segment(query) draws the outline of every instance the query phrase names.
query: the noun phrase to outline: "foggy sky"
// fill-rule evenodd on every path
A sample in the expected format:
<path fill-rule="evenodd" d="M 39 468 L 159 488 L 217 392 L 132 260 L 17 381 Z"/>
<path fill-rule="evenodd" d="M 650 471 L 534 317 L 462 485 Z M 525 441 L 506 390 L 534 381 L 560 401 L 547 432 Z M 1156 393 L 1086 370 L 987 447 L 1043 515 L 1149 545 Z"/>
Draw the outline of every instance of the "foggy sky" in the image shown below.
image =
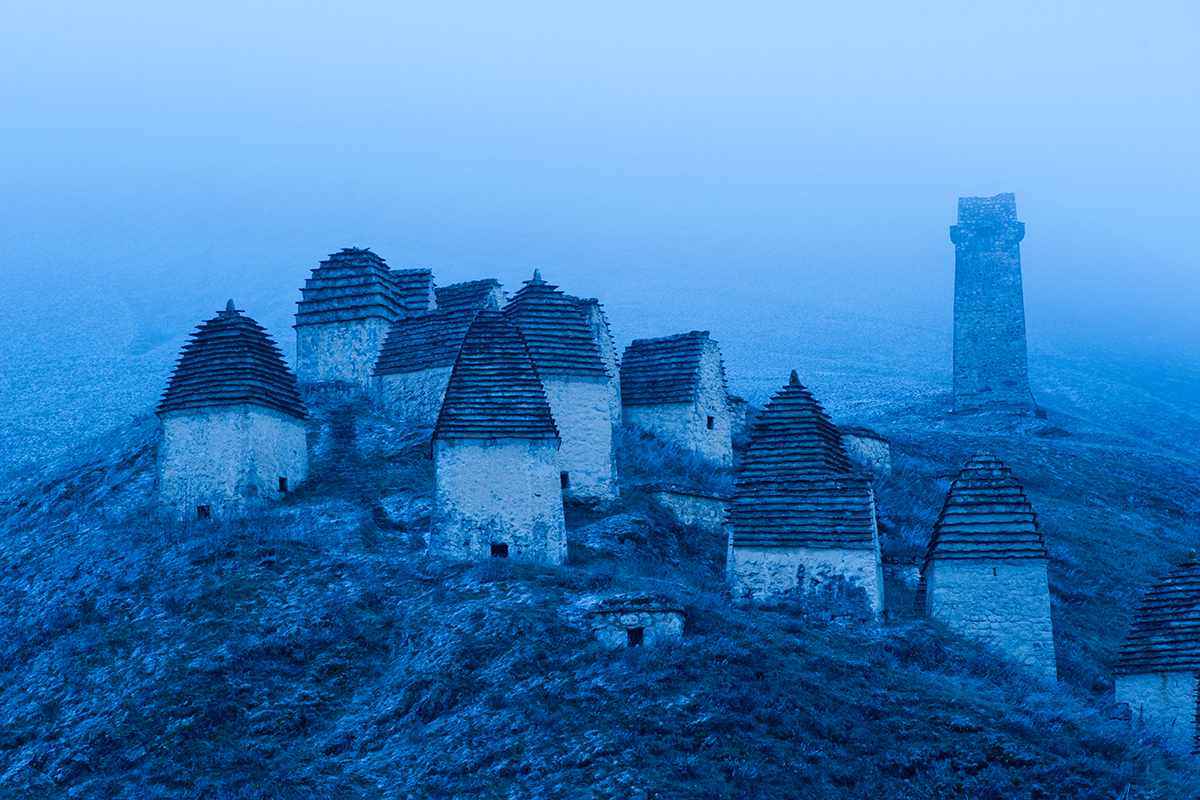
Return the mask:
<path fill-rule="evenodd" d="M 964 3 L 607 2 L 583 3 L 98 3 L 4 2 L 0 9 L 0 260 L 8 317 L 0 326 L 0 365 L 22 364 L 26 377 L 0 382 L 0 393 L 32 396 L 42 375 L 29 365 L 37 354 L 88 346 L 106 317 L 115 327 L 105 358 L 173 358 L 185 334 L 233 297 L 290 350 L 297 289 L 320 259 L 345 246 L 371 247 L 396 268 L 430 267 L 440 284 L 496 276 L 511 293 L 537 269 L 569 293 L 602 298 L 619 341 L 704 327 L 723 341 L 735 390 L 741 372 L 788 370 L 801 359 L 916 358 L 947 382 L 954 251 L 948 237 L 959 196 L 1014 192 L 1027 233 L 1022 249 L 1030 351 L 1075 354 L 1140 351 L 1200 363 L 1196 227 L 1200 216 L 1200 12 L 1193 3 Z M 156 386 L 108 398 L 117 406 L 154 398 Z M 763 366 L 750 355 L 794 334 Z"/>

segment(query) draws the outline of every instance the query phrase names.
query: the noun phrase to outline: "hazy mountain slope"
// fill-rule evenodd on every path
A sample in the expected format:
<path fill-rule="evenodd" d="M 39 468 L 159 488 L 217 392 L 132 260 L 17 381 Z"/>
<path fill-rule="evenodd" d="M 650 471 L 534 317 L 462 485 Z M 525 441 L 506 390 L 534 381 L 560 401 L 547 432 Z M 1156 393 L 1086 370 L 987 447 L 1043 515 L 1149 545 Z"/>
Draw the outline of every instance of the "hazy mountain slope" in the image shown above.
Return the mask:
<path fill-rule="evenodd" d="M 926 403 L 893 418 L 899 473 L 878 486 L 890 554 L 921 547 L 921 521 L 936 513 L 945 479 L 968 453 L 986 447 L 1007 459 L 1026 483 L 1050 541 L 1061 686 L 1031 684 L 1004 663 L 922 621 L 902 620 L 875 627 L 834 626 L 803 603 L 735 610 L 724 597 L 724 542 L 672 527 L 648 509 L 631 485 L 655 475 L 712 483 L 724 478 L 640 436 L 621 437 L 626 501 L 610 515 L 571 508 L 571 559 L 562 569 L 498 562 L 458 567 L 424 555 L 431 473 L 423 437 L 365 409 L 321 409 L 312 482 L 292 502 L 243 524 L 178 526 L 156 520 L 151 503 L 153 420 L 139 422 L 54 465 L 41 482 L 10 487 L 0 548 L 0 714 L 0 793 L 32 797 L 330 797 L 1114 797 L 1131 780 L 1140 797 L 1185 797 L 1200 793 L 1189 762 L 1153 733 L 1108 720 L 1107 667 L 1130 605 L 1148 575 L 1176 559 L 1197 513 L 1177 492 L 1195 481 L 1195 464 L 1119 442 L 1069 419 L 941 418 Z M 590 640 L 585 611 L 602 595 L 631 588 L 672 592 L 686 604 L 689 622 L 684 644 L 655 651 L 602 652 Z"/>

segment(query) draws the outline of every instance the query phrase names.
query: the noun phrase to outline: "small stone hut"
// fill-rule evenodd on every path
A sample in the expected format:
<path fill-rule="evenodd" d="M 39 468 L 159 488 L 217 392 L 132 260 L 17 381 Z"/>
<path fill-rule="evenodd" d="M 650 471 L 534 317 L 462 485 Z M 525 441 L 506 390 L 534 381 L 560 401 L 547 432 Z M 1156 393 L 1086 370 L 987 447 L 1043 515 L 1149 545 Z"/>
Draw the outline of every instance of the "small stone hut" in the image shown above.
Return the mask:
<path fill-rule="evenodd" d="M 727 567 L 735 599 L 759 599 L 791 591 L 820 596 L 849 590 L 861 594 L 869 614 L 878 615 L 883 609 L 883 586 L 880 547 L 873 492 L 868 479 L 854 473 L 837 431 L 822 407 L 792 372 L 790 382 L 770 400 L 750 430 L 747 447 L 735 477 L 735 491 L 729 518 L 730 533 Z"/>
<path fill-rule="evenodd" d="M 566 539 L 558 458 L 559 436 L 535 368 L 520 333 L 498 310 L 484 309 L 475 316 L 458 353 L 433 436 L 435 494 L 430 545 L 431 553 L 456 560 L 480 560 L 492 557 L 505 557 L 551 564 L 562 564 L 566 555 Z"/>
<path fill-rule="evenodd" d="M 592 612 L 592 626 L 594 634 L 600 643 L 611 648 L 659 645 L 682 639 L 684 630 L 684 609 L 680 604 L 660 595 L 626 594 L 604 599 Z"/>
<path fill-rule="evenodd" d="M 1116 700 L 1129 706 L 1134 719 L 1160 727 L 1195 753 L 1200 751 L 1200 731 L 1197 727 L 1197 717 L 1200 712 L 1200 694 L 1197 690 L 1200 679 L 1200 563 L 1194 550 L 1187 560 L 1173 569 L 1144 595 L 1122 648 L 1116 668 Z"/>
<path fill-rule="evenodd" d="M 228 518 L 242 515 L 267 501 L 278 500 L 307 478 L 306 412 L 297 390 L 295 377 L 288 369 L 277 346 L 254 320 L 237 311 L 231 299 L 225 310 L 199 327 L 185 346 L 157 410 L 162 426 L 157 455 L 157 490 L 161 505 L 177 518 Z"/>
<path fill-rule="evenodd" d="M 398 318 L 429 309 L 434 300 L 432 273 L 428 269 L 390 270 L 382 258 L 367 249 L 346 248 L 320 263 L 302 289 L 302 300 L 298 302 L 295 325 L 297 340 L 297 376 L 301 388 L 320 387 L 365 393 L 371 389 L 373 370 L 389 329 Z"/>
<path fill-rule="evenodd" d="M 1010 469 L 992 455 L 978 455 L 968 461 L 950 488 L 927 551 L 916 597 L 928 616 L 942 621 L 954 632 L 985 642 L 1034 673 L 1053 680 L 1057 675 L 1047 576 L 1048 555 L 1032 507 Z"/>
<path fill-rule="evenodd" d="M 652 339 L 634 340 L 624 352 L 620 373 L 624 423 L 654 434 L 665 441 L 693 451 L 705 458 L 721 465 L 732 465 L 732 423 L 723 364 L 718 344 L 710 338 L 706 330 Z"/>
<path fill-rule="evenodd" d="M 617 496 L 610 402 L 612 376 L 607 369 L 587 317 L 577 301 L 543 280 L 537 270 L 513 297 L 503 312 L 522 334 L 544 389 L 562 441 L 559 457 L 561 487 L 566 498 L 585 500 L 610 500 Z"/>
<path fill-rule="evenodd" d="M 872 471 L 883 474 L 889 473 L 892 468 L 890 445 L 890 440 L 877 432 L 866 427 L 849 425 L 839 425 L 838 429 L 844 447 L 850 457 L 869 467 Z"/>

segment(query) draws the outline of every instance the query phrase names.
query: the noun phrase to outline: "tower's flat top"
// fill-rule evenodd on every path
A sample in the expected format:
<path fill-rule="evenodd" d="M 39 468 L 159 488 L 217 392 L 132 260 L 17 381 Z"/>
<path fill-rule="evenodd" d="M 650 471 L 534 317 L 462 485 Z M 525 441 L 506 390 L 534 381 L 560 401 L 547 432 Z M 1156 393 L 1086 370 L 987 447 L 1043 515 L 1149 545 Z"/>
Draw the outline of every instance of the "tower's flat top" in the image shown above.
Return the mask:
<path fill-rule="evenodd" d="M 969 224 L 983 222 L 1015 222 L 1017 217 L 1014 193 L 1002 193 L 992 197 L 963 197 L 958 200 L 958 224 Z"/>

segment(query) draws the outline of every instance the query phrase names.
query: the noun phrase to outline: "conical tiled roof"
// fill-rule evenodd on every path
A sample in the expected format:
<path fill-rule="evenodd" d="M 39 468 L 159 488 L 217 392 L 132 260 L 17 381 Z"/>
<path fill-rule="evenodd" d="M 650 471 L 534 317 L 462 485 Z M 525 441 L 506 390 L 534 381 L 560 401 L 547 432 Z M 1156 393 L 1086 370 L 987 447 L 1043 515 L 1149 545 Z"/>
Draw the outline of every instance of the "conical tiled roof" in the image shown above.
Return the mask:
<path fill-rule="evenodd" d="M 426 369 L 453 365 L 472 322 L 481 309 L 463 308 L 451 311 L 438 310 L 399 319 L 394 322 L 383 345 L 374 370 L 376 376 L 407 373 Z"/>
<path fill-rule="evenodd" d="M 296 326 L 372 318 L 381 318 L 390 322 L 402 315 L 427 310 L 433 294 L 431 269 L 390 270 L 383 259 L 368 249 L 346 248 L 320 263 L 306 282 L 296 314 Z"/>
<path fill-rule="evenodd" d="M 833 425 L 825 411 L 808 390 L 801 385 L 794 370 L 788 384 L 770 400 L 755 422 L 749 434 L 746 452 L 739 465 L 738 481 L 750 482 L 768 479 L 808 476 L 817 477 L 851 473 L 853 469 L 844 447 L 837 427 Z"/>
<path fill-rule="evenodd" d="M 1178 670 L 1183 671 L 1200 671 L 1200 563 L 1193 552 L 1188 560 L 1171 570 L 1164 579 L 1146 592 L 1136 613 L 1128 636 L 1122 648 L 1115 671 L 1127 674 Z"/>
<path fill-rule="evenodd" d="M 300 419 L 306 419 L 306 413 L 296 387 L 296 379 L 287 367 L 279 349 L 262 328 L 252 319 L 241 314 L 230 300 L 225 311 L 198 327 L 184 347 L 158 409 L 158 413 L 249 403 L 268 407 Z"/>
<path fill-rule="evenodd" d="M 992 455 L 977 455 L 968 461 L 952 485 L 935 528 L 926 556 L 926 565 L 931 559 L 950 558 L 1047 558 L 1047 553 L 1032 508 L 1011 470 Z"/>
<path fill-rule="evenodd" d="M 693 402 L 696 398 L 700 376 L 701 357 L 709 337 L 709 331 L 692 331 L 687 333 L 651 339 L 634 340 L 625 350 L 621 363 L 620 376 L 623 405 L 649 405 Z"/>
<path fill-rule="evenodd" d="M 433 437 L 444 439 L 482 439 L 505 438 L 556 439 L 558 434 L 541 382 L 522 337 L 514 325 L 498 310 L 481 310 L 474 318 L 458 354 L 435 429 Z"/>
<path fill-rule="evenodd" d="M 435 287 L 436 301 L 439 310 L 447 311 L 468 309 L 497 308 L 500 304 L 495 301 L 504 296 L 499 280 L 490 278 L 480 280 L 458 283 L 443 287 Z"/>
<path fill-rule="evenodd" d="M 505 307 L 504 313 L 519 329 L 527 344 L 529 352 L 540 375 L 576 375 L 602 378 L 608 375 L 597 344 L 593 338 L 586 318 L 576 301 L 541 279 L 540 271 L 535 270 L 533 279 L 526 282 Z"/>

